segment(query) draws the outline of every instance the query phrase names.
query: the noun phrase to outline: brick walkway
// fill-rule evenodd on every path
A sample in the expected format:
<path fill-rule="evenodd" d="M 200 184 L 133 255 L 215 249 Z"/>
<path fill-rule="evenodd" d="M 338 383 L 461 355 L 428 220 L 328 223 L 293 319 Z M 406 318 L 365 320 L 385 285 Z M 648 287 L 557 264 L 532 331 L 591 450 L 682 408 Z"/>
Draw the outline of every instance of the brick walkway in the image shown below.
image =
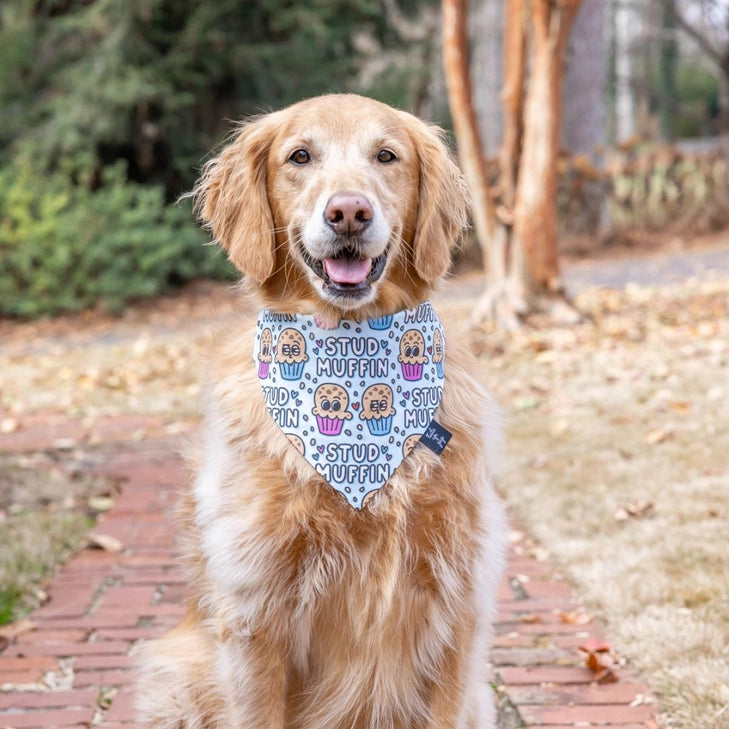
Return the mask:
<path fill-rule="evenodd" d="M 124 547 L 118 552 L 87 548 L 77 554 L 61 571 L 50 588 L 50 601 L 31 615 L 33 628 L 15 637 L 0 654 L 0 727 L 18 729 L 92 726 L 133 727 L 131 653 L 138 642 L 161 633 L 177 623 L 183 612 L 184 578 L 173 559 L 174 539 L 171 512 L 185 475 L 174 436 L 166 435 L 161 421 L 138 419 L 108 421 L 101 429 L 106 442 L 94 447 L 94 471 L 125 480 L 114 507 L 98 522 L 95 533 L 114 537 Z M 514 531 L 506 576 L 500 592 L 499 613 L 493 652 L 494 680 L 500 696 L 500 729 L 547 727 L 554 729 L 597 726 L 630 729 L 657 727 L 646 687 L 620 668 L 618 682 L 599 684 L 576 649 L 591 639 L 602 640 L 601 628 L 585 615 L 583 620 L 568 584 L 544 561 L 526 536 Z M 41 419 L 13 437 L 3 437 L 3 450 L 26 451 L 48 448 L 68 440 L 83 444 L 83 424 L 67 420 L 53 424 L 51 436 Z M 147 433 L 143 442 L 125 440 L 134 431 Z"/>

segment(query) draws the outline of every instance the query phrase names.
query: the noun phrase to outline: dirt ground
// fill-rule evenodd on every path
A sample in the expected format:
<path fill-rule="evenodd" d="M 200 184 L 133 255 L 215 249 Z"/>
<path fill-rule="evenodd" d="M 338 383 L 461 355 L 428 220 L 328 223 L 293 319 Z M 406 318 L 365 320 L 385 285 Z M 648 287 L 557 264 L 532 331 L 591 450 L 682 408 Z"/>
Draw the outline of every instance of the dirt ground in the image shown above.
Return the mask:
<path fill-rule="evenodd" d="M 724 412 L 729 392 L 729 268 L 678 280 L 669 277 L 658 286 L 629 284 L 630 269 L 621 269 L 624 288 L 592 288 L 585 263 L 567 266 L 565 280 L 575 280 L 576 304 L 587 316 L 582 323 L 568 328 L 537 320 L 510 337 L 490 330 L 465 331 L 479 357 L 483 378 L 504 408 L 508 443 L 500 491 L 539 543 L 538 551 L 557 560 L 596 614 L 606 621 L 614 649 L 643 673 L 660 700 L 667 727 L 717 729 L 729 726 L 729 554 L 729 420 Z M 85 427 L 83 449 L 92 449 L 102 439 L 97 426 L 104 416 L 133 413 L 159 416 L 167 428 L 197 416 L 210 332 L 239 326 L 240 299 L 230 286 L 202 282 L 177 295 L 135 306 L 119 319 L 91 313 L 30 324 L 0 322 L 0 438 L 22 432 L 29 420 L 45 413 L 81 418 Z M 62 555 L 114 493 L 114 484 L 84 481 L 81 471 L 35 462 L 4 455 L 0 464 L 6 483 L 0 492 L 0 522 L 32 535 L 53 530 L 38 515 L 78 520 L 62 532 L 56 552 Z M 442 317 L 467 322 L 481 279 L 469 273 L 455 278 L 435 301 Z M 642 263 L 622 257 L 599 262 L 596 273 L 629 260 L 633 271 L 660 264 L 656 257 Z M 42 599 L 42 568 L 36 567 L 25 604 Z M 78 443 L 65 443 L 60 451 L 41 457 L 69 461 Z M 674 253 L 662 250 L 664 263 Z"/>

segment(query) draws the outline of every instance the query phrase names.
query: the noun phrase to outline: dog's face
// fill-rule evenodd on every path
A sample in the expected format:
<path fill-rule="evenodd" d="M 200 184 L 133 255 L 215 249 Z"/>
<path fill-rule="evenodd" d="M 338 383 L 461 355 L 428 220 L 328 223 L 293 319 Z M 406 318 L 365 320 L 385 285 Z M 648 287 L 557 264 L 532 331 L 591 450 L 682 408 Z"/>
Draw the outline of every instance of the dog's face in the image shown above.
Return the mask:
<path fill-rule="evenodd" d="M 195 191 L 202 217 L 237 267 L 257 285 L 266 305 L 282 310 L 336 316 L 344 315 L 360 317 L 389 313 L 420 303 L 448 267 L 450 247 L 466 223 L 466 204 L 463 182 L 438 131 L 412 116 L 370 99 L 352 95 L 332 95 L 311 99 L 245 124 L 232 143 L 207 165 Z"/>

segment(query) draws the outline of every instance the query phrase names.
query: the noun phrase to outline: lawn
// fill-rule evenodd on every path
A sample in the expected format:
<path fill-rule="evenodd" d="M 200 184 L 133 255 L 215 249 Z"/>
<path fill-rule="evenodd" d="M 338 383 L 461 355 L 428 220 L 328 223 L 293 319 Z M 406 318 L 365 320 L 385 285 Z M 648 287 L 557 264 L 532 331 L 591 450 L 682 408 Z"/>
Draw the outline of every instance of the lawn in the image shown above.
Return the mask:
<path fill-rule="evenodd" d="M 618 653 L 648 681 L 657 696 L 666 727 L 714 729 L 729 727 L 729 417 L 729 279 L 707 283 L 689 283 L 660 289 L 632 288 L 624 292 L 587 290 L 576 302 L 587 318 L 571 328 L 538 321 L 509 337 L 490 331 L 469 332 L 484 380 L 503 406 L 507 427 L 507 452 L 499 489 L 539 544 L 539 556 L 548 556 L 569 576 L 590 612 L 606 623 L 608 639 Z M 3 325 L 0 355 L 0 425 L 8 432 L 22 429 L 26 418 L 34 412 L 61 411 L 84 421 L 92 434 L 96 418 L 115 413 L 161 414 L 169 423 L 197 413 L 203 368 L 197 351 L 206 349 L 212 322 L 222 317 L 222 330 L 235 325 L 233 294 L 222 286 L 212 286 L 130 311 L 122 320 L 73 317 L 54 324 Z M 40 516 L 26 522 L 28 534 L 51 533 L 41 517 L 49 512 L 79 519 L 70 540 L 77 540 L 88 522 L 89 500 L 105 492 L 103 483 L 64 481 L 48 494 L 48 482 L 29 475 L 34 463 L 19 463 L 15 456 L 0 466 L 23 484 L 25 504 L 15 511 Z M 473 285 L 454 280 L 446 294 L 435 299 L 443 319 L 466 321 L 473 304 Z M 9 540 L 22 544 L 23 535 L 0 528 L 0 554 L 7 553 Z M 43 550 L 49 563 L 72 548 L 64 536 L 56 549 Z M 14 518 L 5 490 L 0 496 L 6 520 Z M 65 508 L 58 495 L 77 487 Z M 94 448 L 93 437 L 75 451 Z M 37 579 L 28 583 L 30 592 L 39 588 Z M 51 479 L 54 468 L 39 470 Z"/>
<path fill-rule="evenodd" d="M 643 674 L 659 698 L 667 727 L 714 729 L 729 727 L 729 419 L 725 409 L 729 396 L 729 282 L 658 289 L 630 289 L 625 293 L 588 291 L 577 302 L 592 320 L 576 327 L 529 330 L 505 343 L 487 332 L 479 340 L 483 376 L 506 410 L 508 453 L 500 490 L 545 551 L 563 567 L 590 609 L 606 623 L 610 641 L 622 657 Z"/>

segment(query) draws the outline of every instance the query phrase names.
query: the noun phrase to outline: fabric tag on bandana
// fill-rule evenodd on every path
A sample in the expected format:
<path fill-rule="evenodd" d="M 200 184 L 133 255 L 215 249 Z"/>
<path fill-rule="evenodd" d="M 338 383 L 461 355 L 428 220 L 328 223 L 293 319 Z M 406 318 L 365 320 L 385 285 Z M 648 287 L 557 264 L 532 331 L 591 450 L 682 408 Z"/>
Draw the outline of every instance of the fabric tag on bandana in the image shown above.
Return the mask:
<path fill-rule="evenodd" d="M 280 314 L 264 309 L 258 316 L 254 357 L 265 403 L 271 416 L 287 436 L 291 444 L 330 485 L 344 496 L 352 507 L 360 509 L 368 495 L 382 487 L 431 425 L 442 396 L 444 379 L 445 337 L 441 323 L 430 303 L 426 302 L 417 307 L 394 315 L 361 321 L 342 320 L 335 329 L 324 329 L 317 325 L 313 316 Z"/>
<path fill-rule="evenodd" d="M 446 446 L 453 434 L 442 426 L 434 419 L 433 419 L 419 441 L 439 456 Z"/>

